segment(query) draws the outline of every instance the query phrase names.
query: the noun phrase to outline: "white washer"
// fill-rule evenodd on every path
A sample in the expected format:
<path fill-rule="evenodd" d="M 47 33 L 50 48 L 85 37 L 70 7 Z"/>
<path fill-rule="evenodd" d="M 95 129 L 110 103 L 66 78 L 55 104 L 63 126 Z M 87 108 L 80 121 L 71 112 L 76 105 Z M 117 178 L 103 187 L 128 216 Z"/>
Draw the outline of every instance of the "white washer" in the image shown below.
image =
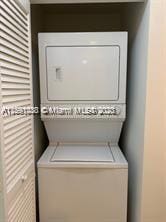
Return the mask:
<path fill-rule="evenodd" d="M 127 204 L 127 189 L 128 167 L 127 163 L 120 150 L 119 147 L 111 147 L 107 144 L 102 143 L 100 144 L 67 144 L 61 143 L 56 146 L 49 146 L 38 163 L 39 188 L 40 206 L 40 214 L 41 222 L 111 222 L 123 222 L 126 220 Z"/>

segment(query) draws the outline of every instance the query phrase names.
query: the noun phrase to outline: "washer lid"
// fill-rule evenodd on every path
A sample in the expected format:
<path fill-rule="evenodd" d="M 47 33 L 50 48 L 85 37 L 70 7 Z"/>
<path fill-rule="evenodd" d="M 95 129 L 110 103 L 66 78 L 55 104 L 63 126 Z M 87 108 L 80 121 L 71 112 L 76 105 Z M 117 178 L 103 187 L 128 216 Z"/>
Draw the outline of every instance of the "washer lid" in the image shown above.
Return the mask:
<path fill-rule="evenodd" d="M 114 162 L 114 159 L 112 154 L 111 149 L 108 144 L 59 144 L 56 148 L 54 153 L 51 159 L 51 162 Z"/>

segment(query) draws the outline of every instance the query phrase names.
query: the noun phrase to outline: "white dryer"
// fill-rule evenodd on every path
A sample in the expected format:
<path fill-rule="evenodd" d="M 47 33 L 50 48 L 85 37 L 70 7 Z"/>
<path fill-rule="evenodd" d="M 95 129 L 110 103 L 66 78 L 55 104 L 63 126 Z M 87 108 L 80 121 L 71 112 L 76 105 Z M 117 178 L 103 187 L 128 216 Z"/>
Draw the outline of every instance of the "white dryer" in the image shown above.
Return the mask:
<path fill-rule="evenodd" d="M 49 146 L 44 153 L 38 163 L 39 196 L 40 216 L 40 222 L 126 222 L 127 208 L 127 193 L 128 165 L 118 145 L 120 135 L 122 126 L 125 119 L 126 97 L 126 72 L 127 50 L 127 32 L 112 32 L 102 33 L 39 33 L 39 40 L 40 83 L 41 95 L 41 117 L 45 125 L 49 140 Z"/>

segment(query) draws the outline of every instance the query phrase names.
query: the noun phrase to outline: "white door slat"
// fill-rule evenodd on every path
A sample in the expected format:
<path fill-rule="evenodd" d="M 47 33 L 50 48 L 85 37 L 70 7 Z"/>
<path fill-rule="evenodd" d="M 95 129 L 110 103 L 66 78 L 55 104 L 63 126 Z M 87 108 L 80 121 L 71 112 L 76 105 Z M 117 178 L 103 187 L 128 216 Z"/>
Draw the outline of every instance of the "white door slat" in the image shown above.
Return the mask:
<path fill-rule="evenodd" d="M 31 176 L 29 179 L 28 184 L 26 186 L 28 185 L 28 188 L 24 189 L 25 196 L 24 194 L 23 196 L 23 192 L 20 192 L 19 196 L 17 198 L 12 207 L 9 211 L 9 221 L 13 222 L 15 221 L 19 222 L 24 222 L 24 220 L 21 216 L 23 212 L 24 213 L 24 217 L 28 217 L 30 215 L 34 218 L 34 214 L 32 212 L 34 211 L 33 206 L 33 201 L 32 201 L 34 194 L 34 188 L 33 190 L 34 184 L 34 178 Z M 29 205 L 30 207 L 30 208 L 28 207 Z M 29 220 L 28 222 L 30 222 Z M 33 209 L 30 209 L 31 208 Z"/>
<path fill-rule="evenodd" d="M 14 127 L 9 130 L 5 132 L 4 137 L 7 138 L 12 135 L 16 133 L 14 132 L 17 132 L 21 130 L 22 129 L 26 128 L 27 126 L 28 130 L 31 126 L 31 124 L 28 120 L 26 121 L 21 124 L 17 125 L 16 130 Z"/>
<path fill-rule="evenodd" d="M 21 151 L 18 151 L 17 155 L 13 156 L 14 157 L 9 159 L 11 160 L 10 162 L 6 162 L 6 168 L 7 174 L 8 176 L 8 171 L 11 172 L 10 170 L 14 171 L 15 167 L 16 169 L 18 164 L 19 166 L 19 160 L 20 162 L 24 159 L 23 158 L 27 156 L 28 153 L 28 156 L 32 149 L 32 146 L 26 146 L 22 148 L 25 148 L 21 150 L 23 151 L 19 152 Z M 15 156 L 15 160 L 14 158 Z"/>
<path fill-rule="evenodd" d="M 30 100 L 21 100 L 21 101 L 7 102 L 4 103 L 4 106 L 13 107 L 13 106 L 18 107 L 16 106 L 20 107 L 31 106 L 32 105 Z"/>
<path fill-rule="evenodd" d="M 23 193 L 22 191 L 16 199 L 13 205 L 8 214 L 9 215 L 8 220 L 9 222 L 13 222 L 18 220 L 17 219 L 16 217 L 20 209 L 19 210 L 20 206 L 20 202 L 23 197 Z"/>
<path fill-rule="evenodd" d="M 26 132 L 25 134 L 19 135 L 21 136 L 14 141 L 11 142 L 13 143 L 8 144 L 5 148 L 5 152 L 10 152 L 11 148 L 18 145 L 21 141 L 27 138 L 29 138 L 30 139 L 32 135 L 31 134 L 30 132 Z"/>
<path fill-rule="evenodd" d="M 32 218 L 33 216 L 33 215 L 30 210 L 34 211 L 33 210 L 33 206 L 32 204 L 33 200 L 32 202 L 33 195 L 32 188 L 34 184 L 32 180 L 31 183 L 28 184 L 29 188 L 29 189 L 25 191 L 26 194 L 24 198 L 26 199 L 23 202 L 23 198 L 20 198 L 19 205 L 17 205 L 17 212 L 16 214 L 14 210 L 13 210 L 11 215 L 10 213 L 10 218 L 9 216 L 11 222 L 17 221 L 18 222 L 30 222 L 29 220 L 27 221 L 24 219 L 29 218 L 29 216 L 30 214 Z M 19 207 L 22 206 L 23 210 Z"/>
<path fill-rule="evenodd" d="M 1 39 L 5 40 L 7 44 L 6 45 L 8 45 L 8 44 L 13 45 L 13 48 L 14 46 L 23 51 L 26 53 L 28 53 L 28 47 L 26 46 L 16 39 L 4 32 L 1 32 Z"/>
<path fill-rule="evenodd" d="M 18 65 L 22 66 L 23 67 L 27 67 L 28 69 L 29 65 L 29 61 L 26 59 L 25 59 L 19 55 L 18 54 L 16 58 L 14 51 L 13 53 L 7 49 L 5 49 L 5 48 L 1 46 L 0 49 L 1 55 L 1 59 L 15 64 Z"/>
<path fill-rule="evenodd" d="M 32 182 L 28 184 L 28 189 L 25 190 L 25 193 L 30 195 L 25 195 L 25 199 L 24 203 L 22 201 L 22 204 L 24 204 L 24 211 L 23 210 L 19 210 L 18 215 L 17 213 L 18 222 L 30 222 L 29 217 L 32 217 L 33 216 L 31 212 L 31 209 L 33 212 L 32 204 L 33 200 L 32 202 L 33 195 L 30 193 L 32 193 L 31 189 L 32 191 L 33 182 Z M 28 218 L 28 220 L 25 219 Z"/>
<path fill-rule="evenodd" d="M 17 16 L 9 9 L 3 1 L 0 2 L 0 6 L 1 10 L 0 11 L 2 16 L 6 19 L 18 29 L 23 33 L 24 33 L 25 36 L 28 36 L 28 31 L 27 33 L 28 28 L 25 24 L 21 22 Z"/>
<path fill-rule="evenodd" d="M 14 20 L 26 31 L 27 34 L 28 32 L 28 25 L 26 21 L 24 20 L 26 19 L 19 19 L 21 18 L 17 16 L 19 15 L 15 14 L 17 13 L 16 9 L 15 11 L 13 6 L 12 8 L 11 5 L 8 1 L 2 0 L 0 4 L 1 7 L 2 5 L 2 9 L 6 11 L 12 18 Z"/>
<path fill-rule="evenodd" d="M 2 139 L 0 142 L 0 148 L 2 151 L 4 183 L 4 202 L 5 216 L 4 221 L 9 222 L 35 222 L 35 181 L 34 160 L 33 117 L 32 115 L 26 115 L 19 112 L 21 107 L 28 112 L 33 103 L 32 98 L 32 85 L 31 62 L 31 47 L 30 24 L 30 13 L 21 5 L 24 0 L 0 0 L 0 47 L 0 84 L 1 104 L 4 112 L 1 116 L 2 123 L 1 125 Z M 28 175 L 27 179 L 23 182 L 22 177 Z M 28 5 L 30 0 L 25 0 Z M 17 113 L 12 112 L 15 110 Z"/>
<path fill-rule="evenodd" d="M 16 165 L 17 164 L 22 161 L 22 157 L 23 159 L 25 155 L 26 156 L 30 151 L 31 153 L 32 146 L 26 146 L 22 152 L 18 152 L 16 157 L 16 154 L 14 157 L 18 160 L 13 161 L 13 159 L 11 159 L 11 162 L 6 166 L 8 166 L 7 173 L 8 171 L 8 170 L 12 169 L 14 171 L 16 169 L 20 170 L 19 169 L 23 167 L 18 168 L 20 167 L 18 166 L 17 168 Z"/>
<path fill-rule="evenodd" d="M 25 146 L 27 144 L 31 145 L 30 144 L 32 145 L 30 140 L 30 143 L 29 141 L 30 137 L 26 137 L 28 138 L 25 138 L 25 140 L 20 142 L 21 143 L 14 145 L 16 146 L 11 147 L 10 150 L 9 149 L 6 153 L 5 151 L 5 156 L 7 160 L 12 156 L 14 155 L 16 151 L 20 149 L 20 148 Z"/>
<path fill-rule="evenodd" d="M 8 222 L 12 222 L 20 220 L 19 219 L 19 212 L 21 211 L 21 207 L 24 205 L 22 205 L 23 193 L 18 197 L 16 204 L 15 202 L 15 205 L 11 211 L 10 211 L 8 215 L 9 215 L 8 220 Z"/>
<path fill-rule="evenodd" d="M 19 42 L 20 47 L 22 47 L 22 46 L 26 48 L 28 48 L 27 41 L 25 40 L 16 33 L 12 29 L 5 25 L 6 24 L 1 23 L 1 27 L 2 33 L 6 34 L 7 35 L 11 38 L 14 39 L 14 40 Z"/>
<path fill-rule="evenodd" d="M 29 164 L 32 159 L 32 155 L 33 157 L 32 153 L 29 153 L 28 151 L 27 155 L 22 158 L 20 162 L 19 160 L 16 165 L 11 170 L 6 172 L 6 178 L 7 190 L 9 186 L 10 188 L 12 181 L 13 183 L 16 179 L 17 181 L 17 177 L 20 173 L 21 175 L 21 172 L 24 172 L 25 167 Z"/>
<path fill-rule="evenodd" d="M 12 76 L 17 77 L 23 78 L 26 79 L 30 79 L 30 78 L 29 74 L 25 73 L 15 70 L 2 68 L 1 70 L 1 74 L 4 75 Z"/>
<path fill-rule="evenodd" d="M 0 37 L 0 41 L 2 46 L 11 50 L 16 53 L 17 53 L 25 58 L 29 59 L 26 51 L 23 49 L 19 47 L 14 44 L 9 42 L 7 39 L 1 38 Z"/>
<path fill-rule="evenodd" d="M 31 196 L 28 196 L 26 200 L 26 203 L 24 207 L 25 207 L 25 211 L 20 211 L 19 218 L 18 222 L 26 222 L 27 221 L 26 218 L 29 218 L 29 214 L 28 216 L 29 211 L 27 210 L 31 209 L 32 205 L 31 203 L 32 201 Z"/>
<path fill-rule="evenodd" d="M 15 194 L 17 194 L 17 196 L 18 196 L 20 192 L 25 190 L 25 184 L 24 182 L 24 187 L 23 185 L 22 187 L 23 183 L 21 176 L 23 175 L 19 175 L 15 181 L 15 183 L 12 183 L 7 191 L 8 197 L 7 202 L 8 200 L 8 204 L 9 202 L 8 207 L 9 211 L 12 207 L 13 209 L 13 202 L 15 202 L 14 200 L 16 195 Z M 27 166 L 27 169 L 25 169 L 24 173 L 22 174 L 27 176 L 27 178 L 26 182 L 28 182 L 32 176 L 32 178 L 35 178 L 33 163 L 31 161 L 31 165 Z"/>
<path fill-rule="evenodd" d="M 21 19 L 21 16 L 25 22 L 26 21 L 29 19 L 27 19 L 27 15 L 19 6 L 16 2 L 15 0 L 13 1 L 14 0 L 9 0 L 10 4 L 10 8 L 15 12 L 20 19 Z M 6 0 L 2 0 L 4 1 Z"/>
<path fill-rule="evenodd" d="M 6 96 L 2 98 L 2 100 L 4 103 L 4 104 L 8 103 L 17 102 L 21 101 L 30 100 L 30 95 L 18 95 L 20 96 L 16 95 L 18 96 L 13 95 L 11 96 Z"/>
<path fill-rule="evenodd" d="M 29 68 L 28 67 L 26 68 L 19 66 L 15 64 L 9 63 L 11 62 L 1 60 L 1 69 L 2 73 L 5 73 L 6 70 L 20 72 L 24 74 L 28 74 L 29 76 L 28 71 L 29 73 Z"/>
<path fill-rule="evenodd" d="M 10 15 L 3 10 L 2 11 L 1 6 L 2 2 L 0 2 L 0 13 L 2 17 L 2 20 L 2 21 L 4 25 L 4 21 L 3 19 L 5 19 L 8 23 L 8 27 L 12 29 L 12 30 L 16 30 L 14 31 L 18 34 L 24 39 L 28 41 L 28 36 L 26 30 L 19 25 L 19 23 L 18 23 L 14 20 L 12 19 Z"/>
<path fill-rule="evenodd" d="M 10 89 L 4 89 L 2 95 L 2 96 L 17 95 L 31 95 L 31 94 L 30 90 L 18 90 L 20 89 L 16 90 L 10 90 L 12 89 L 8 90 Z"/>
<path fill-rule="evenodd" d="M 17 171 L 18 169 L 18 171 L 22 169 L 22 162 L 24 158 L 25 162 L 27 161 L 25 157 L 25 156 L 30 155 L 30 154 L 32 147 L 32 146 L 29 147 L 24 147 L 24 151 L 23 149 L 21 153 L 20 151 L 16 157 L 15 155 L 16 160 L 12 161 L 7 165 L 5 165 L 9 168 L 6 168 L 7 176 L 9 175 L 10 177 L 11 175 L 14 177 L 12 178 L 16 177 L 12 175 L 17 175 L 15 174 L 13 174 Z"/>
<path fill-rule="evenodd" d="M 7 156 L 11 154 L 15 148 L 16 146 L 16 150 L 18 148 L 21 143 L 22 142 L 28 138 L 30 141 L 30 139 L 32 135 L 28 132 L 28 134 L 27 132 L 24 136 L 23 134 L 19 137 L 21 138 L 19 138 L 14 142 L 13 142 L 6 147 L 5 151 L 5 155 Z"/>
<path fill-rule="evenodd" d="M 21 144 L 20 146 L 20 144 L 16 146 L 12 147 L 14 148 L 10 150 L 10 152 L 5 153 L 6 161 L 6 163 L 10 162 L 10 160 L 14 158 L 16 154 L 14 153 L 17 153 L 22 149 L 27 146 L 32 146 L 31 142 L 28 141 L 26 137 L 26 143 L 24 140 Z"/>
<path fill-rule="evenodd" d="M 10 129 L 11 129 L 16 126 L 22 124 L 27 121 L 30 121 L 30 117 L 31 119 L 30 115 L 29 117 L 25 116 L 21 116 L 23 115 L 19 116 L 9 117 L 9 119 L 6 119 L 4 122 L 4 130 L 5 132 L 9 130 Z"/>
<path fill-rule="evenodd" d="M 27 154 L 29 155 L 26 160 L 26 158 L 19 163 L 20 165 L 15 168 L 15 170 L 8 175 L 7 175 L 6 179 L 7 189 L 8 190 L 12 189 L 10 188 L 14 186 L 12 185 L 18 182 L 17 181 L 21 178 L 19 177 L 24 174 L 24 171 L 25 173 L 27 169 L 27 165 L 29 168 L 32 163 L 32 154 L 30 155 L 31 154 Z"/>
<path fill-rule="evenodd" d="M 17 132 L 13 135 L 5 139 L 5 145 L 6 145 L 18 138 L 19 138 L 19 136 L 27 132 L 27 129 L 25 128 L 21 131 L 15 131 Z"/>
<path fill-rule="evenodd" d="M 30 80 L 21 76 L 18 77 L 13 75 L 14 76 L 6 75 L 2 73 L 1 76 L 2 74 L 1 79 L 1 81 L 4 82 L 15 83 L 19 83 L 30 84 Z"/>
<path fill-rule="evenodd" d="M 29 41 L 27 37 L 28 36 L 25 36 L 23 32 L 22 32 L 18 29 L 11 23 L 3 17 L 1 15 L 1 23 L 6 27 L 15 33 L 23 39 L 26 43 L 27 44 L 28 44 L 28 40 Z"/>
<path fill-rule="evenodd" d="M 12 101 L 16 102 L 21 101 L 30 100 L 30 95 L 11 95 L 13 96 L 9 95 L 11 96 L 6 96 L 2 98 L 2 100 L 4 104 L 14 102 Z"/>
<path fill-rule="evenodd" d="M 32 208 L 32 204 L 29 204 L 29 205 L 27 204 L 28 205 L 26 209 L 28 209 L 26 210 L 26 215 L 24 216 L 24 222 L 32 222 L 32 219 L 33 219 L 33 215 L 29 213 L 34 209 Z M 32 203 L 32 199 L 30 200 L 30 203 Z M 23 219 L 23 218 L 19 221 L 22 222 L 23 221 L 22 219 Z M 22 221 L 21 220 L 22 220 Z"/>
<path fill-rule="evenodd" d="M 30 81 L 26 79 L 18 77 L 12 77 L 14 76 L 10 77 L 12 76 L 3 75 L 3 73 L 1 78 L 2 84 L 7 84 L 5 83 L 14 84 L 19 84 L 30 85 Z"/>
<path fill-rule="evenodd" d="M 30 96 L 29 95 L 27 96 L 23 96 L 25 95 L 21 96 L 12 96 L 12 98 L 11 97 L 3 98 L 2 100 L 5 106 L 6 105 L 8 104 L 11 105 L 11 103 L 18 103 L 16 104 L 23 102 L 27 102 L 27 100 L 29 104 L 30 100 Z M 14 97 L 14 100 L 13 98 Z"/>
<path fill-rule="evenodd" d="M 6 82 L 4 83 L 3 81 L 2 85 L 2 89 L 9 89 L 9 87 L 12 89 L 24 89 L 22 90 L 27 89 L 29 89 L 29 85 L 28 84 L 20 83 L 12 83 L 8 82 L 7 84 Z"/>
<path fill-rule="evenodd" d="M 1 54 L 1 60 L 9 62 L 16 65 L 20 66 L 24 68 L 29 68 L 29 66 L 28 62 L 24 62 L 22 59 L 16 58 L 1 51 L 0 50 Z"/>
<path fill-rule="evenodd" d="M 19 116 L 21 115 L 15 115 L 13 116 L 9 116 L 3 117 L 4 126 L 4 130 L 6 130 L 6 126 L 10 125 L 8 124 L 13 124 L 15 122 L 22 120 L 24 121 L 26 117 L 25 115 L 23 116 L 24 115 Z"/>
<path fill-rule="evenodd" d="M 1 45 L 0 47 L 0 51 L 5 54 L 17 59 L 19 59 L 19 60 L 24 62 L 28 64 L 29 62 L 29 58 L 25 57 L 26 56 L 19 54 L 21 53 L 16 52 L 10 48 L 5 47 L 7 46 Z"/>

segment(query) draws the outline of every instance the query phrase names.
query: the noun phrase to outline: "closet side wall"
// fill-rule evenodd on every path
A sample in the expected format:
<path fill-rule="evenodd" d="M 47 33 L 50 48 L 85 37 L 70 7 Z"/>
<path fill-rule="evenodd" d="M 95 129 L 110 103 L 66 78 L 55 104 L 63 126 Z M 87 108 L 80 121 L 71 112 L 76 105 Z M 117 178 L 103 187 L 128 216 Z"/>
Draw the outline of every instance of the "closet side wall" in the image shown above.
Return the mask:
<path fill-rule="evenodd" d="M 123 130 L 121 140 L 121 146 L 129 163 L 129 197 L 128 216 L 129 222 L 140 222 L 141 212 L 142 179 L 143 169 L 144 144 L 145 119 L 146 99 L 147 75 L 147 59 L 149 27 L 149 21 L 150 5 L 149 1 L 145 4 L 139 4 L 137 5 L 129 4 L 126 8 L 124 15 L 124 26 L 129 32 L 129 44 L 128 67 L 127 94 L 127 118 Z"/>
<path fill-rule="evenodd" d="M 166 121 L 165 117 L 166 107 L 166 99 L 165 95 L 166 87 L 166 73 L 165 69 L 166 53 L 166 16 L 165 12 L 166 8 L 166 0 L 151 0 L 150 10 L 149 37 L 148 62 L 147 79 L 146 102 L 145 125 L 144 157 L 143 158 L 143 173 L 142 196 L 142 205 L 141 203 L 142 211 L 142 215 L 141 222 L 166 222 L 166 154 Z"/>
<path fill-rule="evenodd" d="M 32 64 L 33 84 L 33 98 L 34 106 L 41 108 L 40 107 L 40 90 L 39 83 L 40 85 L 39 72 L 38 45 L 38 33 L 43 31 L 43 19 L 42 8 L 38 5 L 33 5 L 33 8 L 31 5 L 31 17 L 32 37 Z M 41 114 L 38 114 L 34 116 L 34 141 L 35 153 L 35 157 L 36 161 L 39 159 L 47 145 L 47 137 L 44 126 L 41 120 L 40 115 Z"/>

